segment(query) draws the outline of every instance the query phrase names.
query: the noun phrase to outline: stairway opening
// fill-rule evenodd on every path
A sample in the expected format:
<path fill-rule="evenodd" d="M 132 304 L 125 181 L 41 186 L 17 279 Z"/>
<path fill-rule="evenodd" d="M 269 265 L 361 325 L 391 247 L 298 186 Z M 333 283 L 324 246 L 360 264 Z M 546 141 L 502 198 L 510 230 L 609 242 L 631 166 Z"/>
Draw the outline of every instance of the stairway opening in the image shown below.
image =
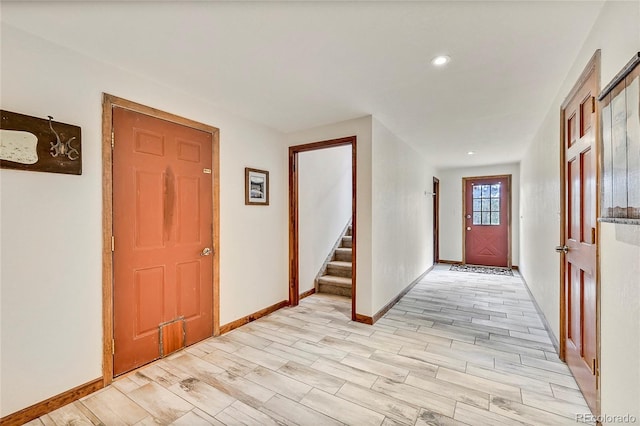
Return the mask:
<path fill-rule="evenodd" d="M 342 138 L 289 147 L 290 233 L 290 266 L 289 301 L 292 306 L 297 305 L 300 299 L 316 292 L 331 292 L 352 298 L 352 319 L 355 319 L 356 275 L 356 230 L 356 136 Z"/>

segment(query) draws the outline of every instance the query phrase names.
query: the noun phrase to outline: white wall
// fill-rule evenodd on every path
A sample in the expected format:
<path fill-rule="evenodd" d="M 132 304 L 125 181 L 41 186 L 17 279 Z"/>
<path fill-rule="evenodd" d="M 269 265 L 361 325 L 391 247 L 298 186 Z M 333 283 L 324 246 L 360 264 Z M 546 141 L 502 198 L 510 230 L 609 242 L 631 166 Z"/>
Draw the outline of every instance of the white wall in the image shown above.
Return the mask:
<path fill-rule="evenodd" d="M 601 87 L 607 84 L 640 48 L 640 2 L 607 2 L 584 44 L 580 49 L 572 68 L 559 90 L 540 129 L 530 144 L 521 165 L 521 271 L 557 337 L 559 336 L 559 258 L 553 247 L 560 242 L 559 205 L 560 184 L 559 167 L 559 118 L 560 106 L 596 49 L 602 49 Z M 601 355 L 602 413 L 609 415 L 633 414 L 640 420 L 640 348 L 638 344 L 640 337 L 639 289 L 640 285 L 640 241 L 637 225 L 617 225 L 604 223 L 600 225 L 601 275 Z"/>
<path fill-rule="evenodd" d="M 371 164 L 372 148 L 372 116 L 364 117 L 327 125 L 287 135 L 287 141 L 289 146 L 340 138 L 355 135 L 357 139 L 357 182 L 356 207 L 357 211 L 356 220 L 357 245 L 356 256 L 356 313 L 363 315 L 372 316 L 372 257 L 371 244 L 372 232 L 371 205 L 372 190 L 371 186 L 372 176 Z"/>
<path fill-rule="evenodd" d="M 351 217 L 352 213 L 352 146 L 344 146 L 300 153 L 298 159 L 299 221 L 299 290 L 300 294 L 314 288 L 314 280 Z"/>
<path fill-rule="evenodd" d="M 392 300 L 433 264 L 433 202 L 432 191 L 434 171 L 423 156 L 392 133 L 379 120 L 373 118 L 373 199 L 372 203 L 373 233 L 373 312 L 376 313 Z"/>
<path fill-rule="evenodd" d="M 640 420 L 640 225 L 601 224 L 601 263 L 602 287 L 601 310 L 602 314 L 601 325 L 601 358 L 602 412 L 610 415 L 630 413 Z"/>
<path fill-rule="evenodd" d="M 1 60 L 2 109 L 39 117 L 54 116 L 56 120 L 78 125 L 82 127 L 83 174 L 79 176 L 6 170 L 0 171 L 2 268 L 1 275 L 1 328 L 2 340 L 0 417 L 102 376 L 102 269 L 101 95 L 106 92 L 221 128 L 221 258 L 220 319 L 223 324 L 288 298 L 287 239 L 287 168 L 284 135 L 223 112 L 200 100 L 109 65 L 101 63 L 3 24 Z M 271 181 L 270 207 L 244 206 L 244 166 L 269 170 Z M 252 267 L 247 267 L 247 259 L 251 259 Z"/>
<path fill-rule="evenodd" d="M 462 177 L 469 177 L 499 175 L 512 175 L 511 185 L 512 197 L 512 207 L 511 211 L 512 229 L 512 265 L 519 265 L 520 259 L 520 231 L 519 227 L 520 193 L 520 169 L 519 164 L 501 164 L 492 166 L 480 167 L 441 169 L 439 172 L 440 186 L 440 239 L 439 256 L 440 260 L 457 261 L 462 261 L 463 254 L 462 249 L 462 223 L 463 215 L 462 192 Z"/>

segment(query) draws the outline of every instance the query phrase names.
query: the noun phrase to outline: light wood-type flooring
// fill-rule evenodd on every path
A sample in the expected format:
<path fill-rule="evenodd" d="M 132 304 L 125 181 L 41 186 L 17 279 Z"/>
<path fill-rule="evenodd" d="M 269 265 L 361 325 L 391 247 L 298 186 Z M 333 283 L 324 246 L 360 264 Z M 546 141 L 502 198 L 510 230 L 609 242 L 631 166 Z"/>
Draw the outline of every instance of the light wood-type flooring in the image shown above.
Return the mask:
<path fill-rule="evenodd" d="M 186 425 L 427 425 L 576 425 L 576 414 L 590 413 L 565 364 L 560 361 L 521 278 L 448 271 L 447 265 L 439 265 L 373 326 L 350 322 L 350 300 L 332 295 L 316 295 L 303 299 L 298 307 L 283 309 L 222 336 L 204 341 L 117 379 L 111 386 L 35 420 L 29 425 L 148 425 L 163 424 Z"/>

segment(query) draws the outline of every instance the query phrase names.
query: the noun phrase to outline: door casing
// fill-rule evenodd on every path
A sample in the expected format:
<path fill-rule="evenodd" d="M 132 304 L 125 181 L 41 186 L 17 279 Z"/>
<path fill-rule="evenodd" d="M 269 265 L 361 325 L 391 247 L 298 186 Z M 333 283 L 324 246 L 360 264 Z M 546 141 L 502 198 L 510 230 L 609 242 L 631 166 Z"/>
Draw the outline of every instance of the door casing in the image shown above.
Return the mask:
<path fill-rule="evenodd" d="M 512 181 L 512 174 L 506 175 L 495 175 L 483 176 L 463 177 L 462 180 L 462 263 L 466 264 L 466 216 L 466 187 L 467 181 L 472 180 L 492 178 L 497 178 L 504 179 L 507 183 L 507 192 L 508 196 L 507 203 L 507 230 L 508 246 L 507 267 L 512 269 Z"/>
<path fill-rule="evenodd" d="M 112 160 L 112 139 L 113 131 L 112 108 L 117 107 L 131 110 L 143 114 L 206 132 L 212 134 L 212 170 L 213 232 L 213 278 L 212 282 L 213 290 L 213 336 L 220 335 L 219 315 L 220 237 L 219 154 L 219 129 L 214 127 L 108 94 L 104 93 L 103 98 L 102 129 L 103 133 L 102 142 L 102 199 L 103 203 L 102 222 L 103 240 L 102 269 L 103 351 L 103 382 L 105 387 L 113 381 L 114 373 L 113 363 L 114 345 L 113 312 L 113 257 L 112 253 L 113 219 L 113 183 Z"/>
<path fill-rule="evenodd" d="M 298 193 L 298 153 L 335 147 L 352 146 L 352 310 L 351 319 L 357 322 L 358 318 L 356 311 L 356 270 L 357 222 L 356 218 L 357 170 L 357 136 L 351 136 L 342 138 L 323 141 L 289 147 L 289 265 L 289 304 L 296 307 L 299 303 L 299 240 Z"/>
<path fill-rule="evenodd" d="M 440 188 L 439 179 L 434 176 L 433 179 L 433 246 L 433 260 L 436 265 L 439 261 L 439 227 L 440 229 L 439 220 L 439 203 L 440 205 L 439 196 Z"/>

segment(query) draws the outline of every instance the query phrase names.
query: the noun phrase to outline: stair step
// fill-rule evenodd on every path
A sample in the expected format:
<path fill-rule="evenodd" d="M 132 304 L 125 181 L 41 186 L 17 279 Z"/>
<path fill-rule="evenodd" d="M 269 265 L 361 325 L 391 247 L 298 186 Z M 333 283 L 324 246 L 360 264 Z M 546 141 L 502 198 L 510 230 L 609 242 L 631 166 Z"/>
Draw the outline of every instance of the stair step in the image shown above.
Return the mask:
<path fill-rule="evenodd" d="M 334 285 L 339 287 L 350 288 L 352 285 L 352 280 L 351 278 L 336 276 L 329 275 L 325 275 L 318 278 L 318 283 L 325 284 L 329 284 Z"/>
<path fill-rule="evenodd" d="M 352 225 L 349 225 L 345 234 L 345 236 L 352 236 Z"/>
<path fill-rule="evenodd" d="M 352 248 L 347 248 L 341 247 L 336 249 L 335 254 L 335 260 L 337 261 L 352 262 Z"/>
<path fill-rule="evenodd" d="M 318 293 L 324 293 L 333 294 L 342 296 L 351 297 L 352 293 L 351 289 L 352 287 L 352 283 L 351 278 L 340 277 L 338 276 L 326 275 L 318 278 Z"/>
<path fill-rule="evenodd" d="M 352 277 L 352 263 L 343 261 L 330 261 L 327 265 L 327 275 L 350 278 Z"/>
<path fill-rule="evenodd" d="M 343 236 L 342 238 L 342 242 L 341 246 L 343 247 L 350 248 L 352 247 L 352 236 Z"/>

